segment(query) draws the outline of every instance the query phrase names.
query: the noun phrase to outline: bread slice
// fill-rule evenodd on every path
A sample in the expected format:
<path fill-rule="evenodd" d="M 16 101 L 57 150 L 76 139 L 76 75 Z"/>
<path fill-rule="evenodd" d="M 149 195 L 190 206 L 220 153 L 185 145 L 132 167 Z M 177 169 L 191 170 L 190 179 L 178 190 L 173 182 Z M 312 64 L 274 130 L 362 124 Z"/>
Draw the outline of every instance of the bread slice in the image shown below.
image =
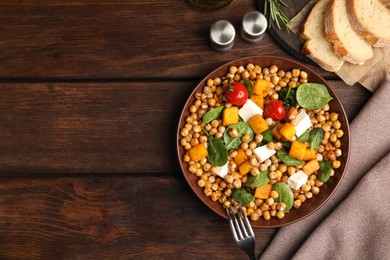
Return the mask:
<path fill-rule="evenodd" d="M 354 64 L 361 64 L 365 61 L 371 58 L 373 55 L 372 47 L 362 38 L 353 30 L 347 14 L 347 7 L 346 0 L 331 0 L 327 8 L 325 15 L 325 30 L 326 36 L 329 41 L 333 42 L 335 54 L 347 61 Z"/>
<path fill-rule="evenodd" d="M 337 56 L 334 52 L 333 48 L 333 44 L 326 39 L 325 30 L 325 14 L 327 6 L 330 0 L 321 0 L 317 2 L 310 12 L 307 18 L 301 29 L 300 36 L 306 40 L 303 46 L 302 52 L 315 62 L 322 68 L 328 71 L 334 72 L 338 71 L 344 62 L 344 60 Z"/>
<path fill-rule="evenodd" d="M 379 0 L 347 0 L 347 5 L 348 15 L 353 29 L 371 45 L 375 47 L 386 47 L 390 46 L 390 10 Z"/>

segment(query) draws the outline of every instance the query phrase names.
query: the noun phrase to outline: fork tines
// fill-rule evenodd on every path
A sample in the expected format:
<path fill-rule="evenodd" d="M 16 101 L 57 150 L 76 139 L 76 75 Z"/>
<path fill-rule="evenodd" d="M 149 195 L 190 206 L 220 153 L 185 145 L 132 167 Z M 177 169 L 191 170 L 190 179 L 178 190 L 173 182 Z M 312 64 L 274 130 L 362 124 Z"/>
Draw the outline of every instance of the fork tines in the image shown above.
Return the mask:
<path fill-rule="evenodd" d="M 229 224 L 231 228 L 234 237 L 236 241 L 244 240 L 244 239 L 252 237 L 254 238 L 255 236 L 253 230 L 247 217 L 240 204 L 238 204 L 238 207 L 234 207 L 226 208 Z"/>

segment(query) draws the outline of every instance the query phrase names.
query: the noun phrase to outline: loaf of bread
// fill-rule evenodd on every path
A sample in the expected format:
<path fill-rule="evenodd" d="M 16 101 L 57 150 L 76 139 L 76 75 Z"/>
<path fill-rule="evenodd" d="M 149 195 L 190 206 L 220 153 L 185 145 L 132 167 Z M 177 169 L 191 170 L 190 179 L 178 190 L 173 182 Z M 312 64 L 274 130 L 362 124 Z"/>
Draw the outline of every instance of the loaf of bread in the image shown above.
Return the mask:
<path fill-rule="evenodd" d="M 304 44 L 302 49 L 303 53 L 318 64 L 319 66 L 328 71 L 334 72 L 338 71 L 344 62 L 345 61 L 336 55 L 333 48 L 333 44 L 326 39 L 325 30 L 325 13 L 330 0 L 319 0 L 312 9 L 301 29 L 300 36 L 306 40 Z"/>
<path fill-rule="evenodd" d="M 325 31 L 327 39 L 334 44 L 334 52 L 341 58 L 353 64 L 361 64 L 372 57 L 373 53 L 371 45 L 366 42 L 363 38 L 358 35 L 352 27 L 348 15 L 347 4 L 346 0 L 331 0 L 327 8 L 325 15 Z M 366 19 L 369 19 L 368 15 Z"/>
<path fill-rule="evenodd" d="M 390 46 L 390 11 L 382 1 L 378 0 L 347 0 L 347 12 L 353 29 L 371 45 L 375 47 L 386 47 Z"/>

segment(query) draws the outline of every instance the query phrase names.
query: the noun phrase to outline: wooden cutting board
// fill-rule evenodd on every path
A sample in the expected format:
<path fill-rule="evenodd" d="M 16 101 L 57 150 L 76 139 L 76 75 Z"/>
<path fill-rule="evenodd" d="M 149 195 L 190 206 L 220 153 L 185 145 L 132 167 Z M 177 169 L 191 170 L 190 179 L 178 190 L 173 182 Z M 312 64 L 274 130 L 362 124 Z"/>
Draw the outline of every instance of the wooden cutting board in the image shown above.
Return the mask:
<path fill-rule="evenodd" d="M 293 56 L 300 60 L 313 65 L 318 65 L 311 60 L 301 52 L 303 43 L 301 39 L 295 34 L 291 32 L 289 33 L 283 30 L 278 29 L 277 25 L 273 22 L 268 30 L 273 39 L 284 49 Z M 294 17 L 311 1 L 309 0 L 282 0 L 288 7 L 281 5 L 282 10 L 286 15 L 290 19 Z M 260 12 L 264 13 L 264 0 L 256 0 L 258 9 Z"/>

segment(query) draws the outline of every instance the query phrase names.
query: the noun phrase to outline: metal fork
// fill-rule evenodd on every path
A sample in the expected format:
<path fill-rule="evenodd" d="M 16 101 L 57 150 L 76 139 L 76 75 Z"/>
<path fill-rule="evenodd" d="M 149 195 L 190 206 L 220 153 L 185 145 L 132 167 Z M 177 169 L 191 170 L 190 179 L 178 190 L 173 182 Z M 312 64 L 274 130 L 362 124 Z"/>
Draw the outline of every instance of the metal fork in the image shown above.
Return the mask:
<path fill-rule="evenodd" d="M 256 260 L 255 251 L 255 236 L 252 228 L 247 217 L 240 204 L 238 204 L 238 207 L 232 208 L 233 207 L 226 208 L 228 219 L 229 224 L 235 240 L 240 249 L 248 255 L 251 260 Z"/>

